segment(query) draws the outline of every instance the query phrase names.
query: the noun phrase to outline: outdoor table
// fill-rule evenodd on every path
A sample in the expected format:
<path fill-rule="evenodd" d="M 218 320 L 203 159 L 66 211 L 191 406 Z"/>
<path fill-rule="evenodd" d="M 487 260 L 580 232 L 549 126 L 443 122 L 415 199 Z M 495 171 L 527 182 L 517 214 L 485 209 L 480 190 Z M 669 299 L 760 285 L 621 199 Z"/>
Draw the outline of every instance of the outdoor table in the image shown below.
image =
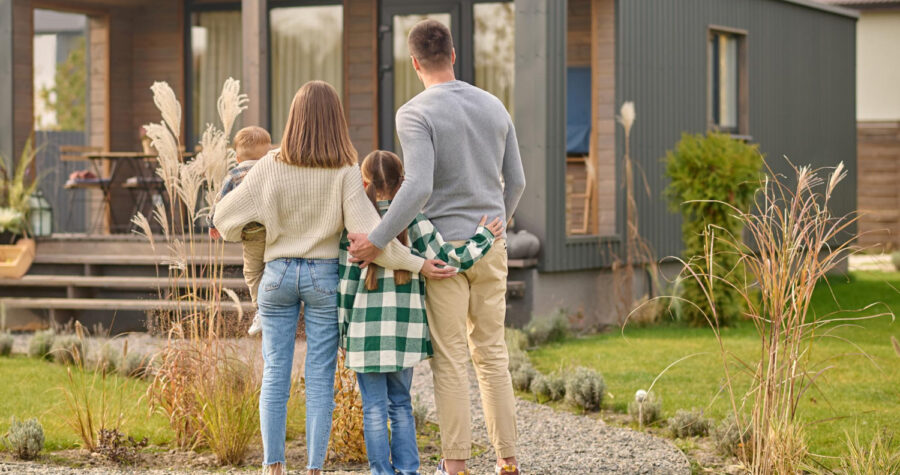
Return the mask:
<path fill-rule="evenodd" d="M 84 158 L 92 163 L 92 167 L 98 177 L 106 177 L 98 181 L 98 186 L 101 190 L 103 203 L 106 212 L 101 214 L 106 216 L 107 223 L 106 232 L 112 232 L 111 217 L 111 199 L 113 185 L 129 190 L 134 204 L 132 211 L 132 216 L 139 211 L 144 212 L 148 202 L 152 206 L 151 198 L 154 189 L 162 186 L 161 182 L 154 180 L 156 173 L 151 161 L 157 158 L 156 154 L 141 152 L 91 152 L 83 154 Z M 182 158 L 190 158 L 196 154 L 190 152 L 182 152 Z M 132 173 L 129 177 L 122 176 L 123 166 Z M 125 183 L 130 176 L 136 178 L 135 183 Z M 126 232 L 130 229 L 132 223 L 128 223 L 121 231 Z M 106 173 L 102 173 L 104 164 L 108 165 Z M 78 183 L 74 183 L 71 187 L 79 187 Z M 121 178 L 118 183 L 116 178 Z"/>

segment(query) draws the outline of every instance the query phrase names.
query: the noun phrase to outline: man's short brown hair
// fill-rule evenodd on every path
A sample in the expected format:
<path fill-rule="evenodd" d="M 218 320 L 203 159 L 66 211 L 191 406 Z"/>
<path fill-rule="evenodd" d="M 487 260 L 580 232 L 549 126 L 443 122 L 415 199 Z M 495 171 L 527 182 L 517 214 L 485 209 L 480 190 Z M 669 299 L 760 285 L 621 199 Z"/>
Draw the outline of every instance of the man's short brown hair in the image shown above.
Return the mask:
<path fill-rule="evenodd" d="M 453 41 L 449 28 L 435 19 L 426 19 L 415 24 L 409 33 L 408 42 L 409 52 L 419 63 L 424 69 L 435 69 L 450 66 L 452 62 Z"/>
<path fill-rule="evenodd" d="M 257 126 L 249 126 L 239 130 L 234 137 L 234 142 L 235 150 L 239 158 L 247 160 L 252 160 L 261 158 L 271 147 L 271 135 L 264 129 Z"/>

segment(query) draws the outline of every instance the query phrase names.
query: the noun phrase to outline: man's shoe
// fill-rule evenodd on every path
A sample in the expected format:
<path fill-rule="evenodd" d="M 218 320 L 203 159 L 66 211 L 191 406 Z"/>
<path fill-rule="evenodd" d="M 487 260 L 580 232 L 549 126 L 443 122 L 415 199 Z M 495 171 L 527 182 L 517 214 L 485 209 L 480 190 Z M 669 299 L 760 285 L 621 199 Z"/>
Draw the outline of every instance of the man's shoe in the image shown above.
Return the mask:
<path fill-rule="evenodd" d="M 495 475 L 522 475 L 517 465 L 505 465 L 501 466 L 495 466 Z"/>
<path fill-rule="evenodd" d="M 435 472 L 435 475 L 451 475 L 444 468 L 444 461 L 442 458 Z M 455 474 L 453 475 L 470 475 L 470 473 L 467 469 L 466 471 Z"/>

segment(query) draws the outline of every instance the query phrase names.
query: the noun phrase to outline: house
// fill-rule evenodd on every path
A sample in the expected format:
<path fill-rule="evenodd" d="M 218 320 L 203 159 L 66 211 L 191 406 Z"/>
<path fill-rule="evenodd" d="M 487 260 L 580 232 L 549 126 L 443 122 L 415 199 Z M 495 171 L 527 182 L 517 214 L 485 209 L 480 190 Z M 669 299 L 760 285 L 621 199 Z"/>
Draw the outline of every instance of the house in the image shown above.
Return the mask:
<path fill-rule="evenodd" d="M 516 217 L 516 227 L 535 233 L 543 244 L 537 261 L 514 261 L 510 279 L 525 284 L 507 319 L 520 326 L 530 318 L 562 308 L 581 313 L 598 324 L 613 322 L 610 267 L 621 250 L 624 225 L 621 163 L 625 138 L 615 120 L 619 104 L 634 100 L 638 116 L 631 138 L 631 154 L 648 181 L 650 194 L 637 193 L 639 227 L 658 257 L 681 252 L 680 217 L 670 211 L 662 193 L 666 183 L 661 159 L 683 133 L 720 129 L 760 145 L 777 171 L 787 169 L 782 154 L 799 163 L 827 166 L 843 161 L 854 174 L 856 152 L 855 99 L 856 13 L 807 0 L 492 0 L 0 0 L 0 43 L 11 46 L 0 49 L 0 153 L 8 156 L 20 149 L 33 125 L 33 43 L 35 10 L 57 10 L 86 16 L 89 103 L 83 142 L 110 150 L 139 150 L 139 125 L 159 119 L 148 88 L 153 81 L 168 81 L 184 104 L 184 143 L 193 144 L 214 114 L 218 89 L 225 77 L 238 77 L 251 100 L 242 123 L 266 126 L 278 141 L 290 99 L 300 84 L 312 78 L 330 81 L 342 94 L 353 141 L 362 156 L 375 148 L 397 149 L 393 119 L 396 108 L 422 89 L 408 61 L 404 36 L 415 22 L 428 16 L 451 25 L 458 57 L 456 75 L 495 94 L 507 106 L 516 124 L 529 186 Z M 851 184 L 838 191 L 841 211 L 855 210 L 856 191 Z"/>
<path fill-rule="evenodd" d="M 821 0 L 825 3 L 858 10 L 856 66 L 857 70 L 857 106 L 859 189 L 858 194 L 860 245 L 867 248 L 894 250 L 900 248 L 900 152 L 900 81 L 900 56 L 897 51 L 900 40 L 900 1 L 888 0 Z"/>

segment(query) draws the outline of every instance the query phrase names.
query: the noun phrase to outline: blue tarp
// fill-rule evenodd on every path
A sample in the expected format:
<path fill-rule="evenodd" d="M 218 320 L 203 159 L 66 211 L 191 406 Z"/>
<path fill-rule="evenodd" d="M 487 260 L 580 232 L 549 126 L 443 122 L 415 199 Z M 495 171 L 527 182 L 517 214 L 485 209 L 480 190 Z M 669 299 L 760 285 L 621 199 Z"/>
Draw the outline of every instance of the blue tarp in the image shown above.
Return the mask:
<path fill-rule="evenodd" d="M 589 145 L 591 126 L 591 71 L 589 67 L 568 67 L 567 72 L 567 89 L 566 150 L 568 155 L 584 155 L 589 153 Z"/>

